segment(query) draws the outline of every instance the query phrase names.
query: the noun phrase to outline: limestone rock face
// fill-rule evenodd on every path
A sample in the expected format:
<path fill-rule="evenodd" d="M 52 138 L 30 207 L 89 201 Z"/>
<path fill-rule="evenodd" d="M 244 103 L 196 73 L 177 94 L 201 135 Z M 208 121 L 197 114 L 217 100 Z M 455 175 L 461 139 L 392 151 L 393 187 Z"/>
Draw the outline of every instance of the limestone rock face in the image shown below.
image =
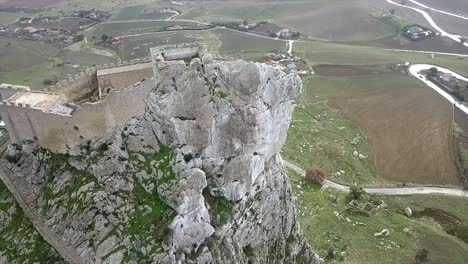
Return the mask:
<path fill-rule="evenodd" d="M 320 263 L 319 259 L 302 236 L 296 215 L 291 188 L 279 152 L 285 141 L 292 115 L 294 98 L 301 93 L 302 83 L 298 75 L 289 75 L 264 64 L 240 61 L 217 61 L 205 52 L 200 52 L 188 63 L 182 60 L 155 60 L 156 78 L 146 80 L 155 86 L 147 99 L 145 113 L 133 119 L 123 128 L 118 128 L 105 136 L 71 150 L 61 165 L 50 168 L 51 161 L 58 162 L 53 154 L 48 154 L 33 144 L 22 147 L 21 154 L 12 151 L 11 155 L 20 159 L 17 164 L 2 162 L 16 175 L 25 179 L 23 188 L 34 190 L 36 206 L 52 230 L 64 238 L 64 244 L 77 252 L 87 263 L 114 263 L 122 260 L 140 262 L 144 260 L 156 263 Z"/>

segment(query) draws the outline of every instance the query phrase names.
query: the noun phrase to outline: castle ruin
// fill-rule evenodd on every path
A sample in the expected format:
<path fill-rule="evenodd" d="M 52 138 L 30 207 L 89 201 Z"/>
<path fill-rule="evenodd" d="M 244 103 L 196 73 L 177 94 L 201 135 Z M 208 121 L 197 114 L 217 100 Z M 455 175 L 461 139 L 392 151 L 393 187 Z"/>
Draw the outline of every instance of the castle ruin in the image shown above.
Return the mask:
<path fill-rule="evenodd" d="M 0 84 L 0 117 L 4 121 L 12 142 L 19 143 L 26 141 L 34 141 L 50 151 L 63 153 L 80 143 L 105 134 L 111 128 L 125 124 L 130 118 L 144 112 L 145 106 L 145 101 L 152 87 L 153 77 L 157 77 L 159 68 L 168 60 L 189 60 L 201 53 L 207 52 L 203 45 L 195 44 L 180 44 L 182 45 L 166 46 L 151 49 L 151 57 L 92 68 L 50 87 L 49 91 L 39 91 L 31 90 L 30 87 L 6 84 Z"/>

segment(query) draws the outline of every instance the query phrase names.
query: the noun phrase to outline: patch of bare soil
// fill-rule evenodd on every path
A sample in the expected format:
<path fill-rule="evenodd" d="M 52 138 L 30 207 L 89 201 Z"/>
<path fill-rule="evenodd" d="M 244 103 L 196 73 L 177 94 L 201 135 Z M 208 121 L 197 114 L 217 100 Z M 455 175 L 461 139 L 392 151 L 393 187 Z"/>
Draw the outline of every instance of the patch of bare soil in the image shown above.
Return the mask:
<path fill-rule="evenodd" d="M 394 73 L 394 70 L 384 65 L 361 66 L 359 65 L 319 65 L 314 67 L 315 74 L 326 76 L 354 76 L 377 75 L 390 73 Z"/>
<path fill-rule="evenodd" d="M 333 98 L 329 102 L 330 106 L 337 109 L 363 130 L 369 142 L 371 153 L 370 157 L 374 162 L 377 174 L 386 179 L 406 183 L 446 185 L 452 185 L 461 186 L 461 181 L 455 161 L 453 138 L 453 106 L 434 91 L 414 81 L 395 74 L 395 78 L 388 76 L 384 78 L 379 78 L 382 82 L 373 81 L 373 88 L 366 92 Z M 357 83 L 356 85 L 365 85 L 365 83 Z"/>

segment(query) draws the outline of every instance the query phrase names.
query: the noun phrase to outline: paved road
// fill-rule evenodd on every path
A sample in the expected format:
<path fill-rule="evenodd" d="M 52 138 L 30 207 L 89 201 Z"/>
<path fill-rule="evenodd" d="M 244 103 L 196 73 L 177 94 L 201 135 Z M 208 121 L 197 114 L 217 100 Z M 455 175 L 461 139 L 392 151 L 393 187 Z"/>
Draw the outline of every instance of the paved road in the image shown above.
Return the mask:
<path fill-rule="evenodd" d="M 453 104 L 458 108 L 467 114 L 468 114 L 468 107 L 450 94 L 448 93 L 437 85 L 427 79 L 425 75 L 419 73 L 423 70 L 428 70 L 433 67 L 437 68 L 441 72 L 450 73 L 457 78 L 468 82 L 467 78 L 459 74 L 439 66 L 427 64 L 417 64 L 410 66 L 409 70 L 412 75 L 417 78 L 423 82 L 428 86 L 437 92 Z"/>
<path fill-rule="evenodd" d="M 401 52 L 414 53 L 431 54 L 449 56 L 464 57 L 468 57 L 468 54 L 447 53 L 441 52 L 426 51 L 414 50 L 395 49 L 394 49 L 385 49 L 389 51 Z"/>
<path fill-rule="evenodd" d="M 384 0 L 393 5 L 413 10 L 423 15 L 424 17 L 432 27 L 436 29 L 442 36 L 445 36 L 459 43 L 461 43 L 461 37 L 458 35 L 451 34 L 445 31 L 438 25 L 435 22 L 427 12 L 414 7 L 412 7 L 405 5 L 399 4 L 391 0 Z M 466 43 L 463 43 L 464 46 L 468 47 L 468 43 L 464 42 Z M 451 14 L 454 15 L 456 14 Z"/>
<path fill-rule="evenodd" d="M 394 188 L 363 188 L 367 193 L 379 195 L 399 196 L 429 194 L 437 194 L 446 196 L 467 197 L 468 199 L 468 191 L 452 188 L 426 187 L 396 187 Z M 351 190 L 348 186 L 340 184 L 334 182 L 329 180 L 325 180 L 323 186 L 335 189 L 347 193 Z M 285 166 L 302 175 L 305 175 L 305 170 L 294 164 L 288 161 L 282 160 Z"/>
<path fill-rule="evenodd" d="M 468 20 L 468 17 L 461 15 L 455 14 L 445 11 L 433 8 L 418 2 L 414 0 L 408 0 L 411 2 L 426 9 L 428 9 L 432 11 L 440 13 L 451 16 L 462 19 L 467 20 Z"/>

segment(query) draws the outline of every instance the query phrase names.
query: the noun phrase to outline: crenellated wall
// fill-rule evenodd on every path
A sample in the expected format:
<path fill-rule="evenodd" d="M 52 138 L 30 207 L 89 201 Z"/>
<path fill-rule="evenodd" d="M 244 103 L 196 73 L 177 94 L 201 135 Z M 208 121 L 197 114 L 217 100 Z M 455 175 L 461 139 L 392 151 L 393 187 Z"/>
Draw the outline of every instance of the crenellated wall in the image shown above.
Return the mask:
<path fill-rule="evenodd" d="M 29 91 L 30 89 L 30 87 L 26 86 L 16 85 L 6 84 L 2 83 L 1 85 L 0 83 L 0 101 L 6 100 L 19 91 Z"/>
<path fill-rule="evenodd" d="M 77 102 L 81 101 L 94 95 L 100 95 L 99 88 L 103 91 L 108 91 L 104 88 L 111 86 L 120 89 L 127 87 L 144 79 L 152 77 L 152 71 L 140 66 L 145 64 L 148 68 L 152 66 L 147 64 L 151 62 L 151 57 L 140 58 L 129 61 L 99 65 L 87 69 L 66 79 L 61 81 L 56 84 L 49 87 L 48 90 L 54 92 L 63 94 L 72 101 Z M 98 72 L 114 69 L 117 73 L 104 76 L 98 78 Z M 121 71 L 117 69 L 127 67 L 127 70 Z M 135 66 L 134 71 L 131 66 Z"/>
<path fill-rule="evenodd" d="M 0 114 L 9 132 L 12 141 L 18 143 L 25 141 L 36 141 L 43 147 L 52 151 L 64 153 L 68 149 L 93 138 L 102 135 L 115 126 L 120 126 L 124 124 L 131 118 L 145 111 L 145 100 L 157 81 L 156 74 L 165 68 L 166 61 L 177 60 L 190 60 L 194 57 L 202 57 L 206 52 L 206 47 L 199 44 L 189 44 L 186 45 L 165 46 L 161 48 L 151 49 L 152 55 L 151 57 L 113 64 L 109 64 L 93 67 L 60 82 L 49 88 L 50 92 L 30 91 L 28 87 L 5 85 L 0 86 L 0 95 L 3 99 L 0 103 Z M 117 83 L 119 87 L 103 91 L 99 87 L 105 80 Z M 95 95 L 102 100 L 91 101 L 85 99 Z M 181 70 L 185 69 L 185 63 L 180 61 Z M 20 92 L 25 90 L 30 92 Z"/>
<path fill-rule="evenodd" d="M 129 87 L 125 89 L 111 91 L 105 99 L 97 102 L 91 102 L 80 105 L 67 105 L 75 109 L 71 115 L 64 115 L 52 112 L 22 104 L 14 104 L 5 101 L 0 103 L 0 112 L 2 116 L 13 142 L 19 143 L 26 140 L 36 141 L 42 146 L 54 152 L 66 152 L 67 149 L 77 145 L 80 143 L 101 135 L 113 127 L 125 124 L 130 118 L 144 112 L 145 106 L 145 99 L 151 90 L 153 79 L 149 79 L 144 82 Z"/>

